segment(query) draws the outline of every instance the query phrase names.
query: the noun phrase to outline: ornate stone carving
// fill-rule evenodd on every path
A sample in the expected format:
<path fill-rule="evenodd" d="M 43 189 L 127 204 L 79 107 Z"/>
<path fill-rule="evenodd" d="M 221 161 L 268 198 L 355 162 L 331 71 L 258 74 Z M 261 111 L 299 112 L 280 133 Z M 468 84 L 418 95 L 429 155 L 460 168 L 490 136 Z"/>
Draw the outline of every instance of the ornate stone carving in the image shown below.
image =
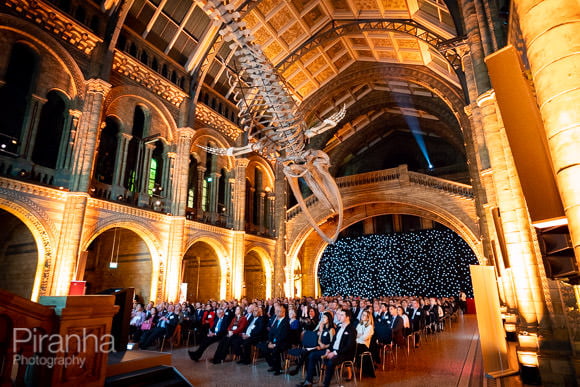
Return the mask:
<path fill-rule="evenodd" d="M 111 84 L 101 79 L 97 78 L 92 78 L 86 81 L 87 87 L 87 92 L 90 93 L 97 93 L 102 95 L 105 96 L 107 95 L 111 88 Z"/>
<path fill-rule="evenodd" d="M 202 103 L 198 103 L 195 110 L 196 119 L 202 122 L 206 125 L 215 129 L 235 141 L 241 133 L 244 131 L 232 122 L 226 119 L 212 109 L 208 107 Z"/>
<path fill-rule="evenodd" d="M 90 55 L 93 50 L 102 40 L 97 36 L 77 22 L 54 7 L 48 2 L 37 0 L 6 0 L 4 4 L 9 8 L 13 9 L 17 13 L 55 35 L 68 42 L 87 55 Z"/>
<path fill-rule="evenodd" d="M 113 69 L 127 77 L 128 77 L 165 99 L 177 107 L 188 97 L 188 94 L 172 83 L 135 59 L 128 55 L 120 51 L 116 50 L 114 55 L 113 64 Z"/>

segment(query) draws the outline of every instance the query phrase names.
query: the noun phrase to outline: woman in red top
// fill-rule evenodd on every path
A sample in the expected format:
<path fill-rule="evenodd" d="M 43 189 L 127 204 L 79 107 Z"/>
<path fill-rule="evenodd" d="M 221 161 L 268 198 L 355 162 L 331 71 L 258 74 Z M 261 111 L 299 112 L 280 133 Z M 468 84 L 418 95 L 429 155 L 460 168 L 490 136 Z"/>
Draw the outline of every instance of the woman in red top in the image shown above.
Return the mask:
<path fill-rule="evenodd" d="M 227 335 L 221 339 L 215 353 L 212 361 L 214 364 L 218 364 L 222 362 L 225 358 L 229 352 L 232 338 L 239 335 L 244 332 L 248 325 L 248 321 L 244 315 L 243 315 L 241 307 L 237 305 L 234 316 L 229 325 Z"/>

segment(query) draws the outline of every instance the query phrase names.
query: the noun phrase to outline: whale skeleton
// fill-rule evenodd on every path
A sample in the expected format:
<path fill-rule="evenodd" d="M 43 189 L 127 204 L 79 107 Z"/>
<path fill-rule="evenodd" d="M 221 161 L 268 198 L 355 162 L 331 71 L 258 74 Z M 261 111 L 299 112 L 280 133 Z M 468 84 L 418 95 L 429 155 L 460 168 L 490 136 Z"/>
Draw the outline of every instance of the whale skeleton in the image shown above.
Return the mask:
<path fill-rule="evenodd" d="M 324 240 L 331 244 L 335 242 L 340 232 L 343 219 L 343 203 L 336 181 L 329 172 L 330 162 L 329 156 L 321 150 L 305 149 L 307 139 L 333 128 L 345 117 L 346 110 L 345 106 L 316 126 L 307 129 L 304 118 L 284 81 L 258 45 L 238 12 L 234 8 L 233 4 L 220 0 L 196 0 L 197 4 L 204 10 L 216 26 L 221 26 L 219 33 L 234 51 L 241 68 L 236 74 L 227 74 L 232 89 L 237 89 L 234 95 L 239 109 L 240 124 L 243 130 L 248 133 L 248 145 L 226 148 L 216 148 L 197 145 L 208 153 L 226 156 L 239 156 L 252 152 L 256 152 L 270 159 L 275 159 L 283 164 L 283 172 L 302 211 L 311 225 Z M 321 204 L 338 216 L 334 231 L 328 234 L 322 231 L 310 212 L 300 189 L 299 182 L 301 177 Z"/>

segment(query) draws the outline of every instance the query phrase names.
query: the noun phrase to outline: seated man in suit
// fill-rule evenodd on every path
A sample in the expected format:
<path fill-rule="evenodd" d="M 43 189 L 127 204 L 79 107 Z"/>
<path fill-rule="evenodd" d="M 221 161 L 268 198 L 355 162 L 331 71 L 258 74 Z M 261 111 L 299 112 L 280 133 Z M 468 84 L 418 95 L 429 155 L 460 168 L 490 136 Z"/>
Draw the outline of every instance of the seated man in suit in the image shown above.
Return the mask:
<path fill-rule="evenodd" d="M 264 316 L 264 308 L 256 306 L 253 310 L 252 317 L 248 320 L 249 322 L 245 331 L 239 336 L 233 337 L 231 345 L 235 354 L 240 356 L 239 364 L 250 364 L 251 362 L 250 358 L 251 354 L 251 347 L 263 339 L 267 320 Z"/>
<path fill-rule="evenodd" d="M 340 324 L 340 328 L 334 337 L 330 347 L 322 357 L 326 367 L 324 382 L 324 386 L 328 387 L 333 376 L 335 367 L 347 360 L 353 360 L 356 349 L 356 338 L 357 336 L 356 327 L 351 323 L 352 313 L 351 309 L 339 310 L 335 313 L 337 313 Z M 320 358 L 315 356 L 310 356 L 308 362 L 308 367 L 306 379 L 303 383 L 298 384 L 297 386 L 303 386 L 312 385 L 316 364 Z"/>
<path fill-rule="evenodd" d="M 409 316 L 410 321 L 411 325 L 411 330 L 415 336 L 415 347 L 418 348 L 420 344 L 420 336 L 419 332 L 423 329 L 424 325 L 424 320 L 423 311 L 419 304 L 418 300 L 413 300 L 411 304 Z"/>
<path fill-rule="evenodd" d="M 267 361 L 270 366 L 269 372 L 274 372 L 274 375 L 281 375 L 281 353 L 288 347 L 288 335 L 290 327 L 289 320 L 287 316 L 287 308 L 284 304 L 277 305 L 276 314 L 276 318 L 272 324 L 268 336 L 268 340 L 259 344 L 259 348 L 264 354 Z"/>
<path fill-rule="evenodd" d="M 223 308 L 218 308 L 216 314 L 213 325 L 209 330 L 207 334 L 202 340 L 199 347 L 196 351 L 188 351 L 189 357 L 193 360 L 197 362 L 201 357 L 206 348 L 210 346 L 213 343 L 221 340 L 227 333 L 229 321 L 225 317 Z"/>
<path fill-rule="evenodd" d="M 145 349 L 150 346 L 157 338 L 165 336 L 166 337 L 171 337 L 178 323 L 178 316 L 174 312 L 174 307 L 171 303 L 167 308 L 167 313 L 159 318 L 158 322 L 156 327 L 150 330 L 142 336 L 139 346 L 141 349 Z"/>

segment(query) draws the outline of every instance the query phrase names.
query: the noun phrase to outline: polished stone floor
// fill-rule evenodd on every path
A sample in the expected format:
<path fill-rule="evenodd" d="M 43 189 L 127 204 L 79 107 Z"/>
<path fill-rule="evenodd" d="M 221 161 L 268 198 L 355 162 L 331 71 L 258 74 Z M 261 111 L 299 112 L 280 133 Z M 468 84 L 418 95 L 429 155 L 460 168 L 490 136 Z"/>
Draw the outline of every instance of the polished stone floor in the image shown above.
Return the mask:
<path fill-rule="evenodd" d="M 458 318 L 449 329 L 433 336 L 430 340 L 425 340 L 422 346 L 408 356 L 399 352 L 399 360 L 396 368 L 389 368 L 384 371 L 378 369 L 376 379 L 364 378 L 356 384 L 360 386 L 435 386 L 439 387 L 452 386 L 469 387 L 483 385 L 483 381 L 481 352 L 475 315 L 465 315 Z M 238 365 L 233 361 L 214 366 L 209 360 L 213 356 L 217 343 L 207 349 L 199 363 L 195 363 L 189 359 L 185 348 L 173 348 L 173 365 L 195 386 L 292 386 L 302 381 L 301 373 L 296 376 L 285 375 L 275 376 L 265 370 L 269 367 L 262 358 L 255 366 Z M 347 382 L 345 386 L 355 386 L 354 382 Z"/>

